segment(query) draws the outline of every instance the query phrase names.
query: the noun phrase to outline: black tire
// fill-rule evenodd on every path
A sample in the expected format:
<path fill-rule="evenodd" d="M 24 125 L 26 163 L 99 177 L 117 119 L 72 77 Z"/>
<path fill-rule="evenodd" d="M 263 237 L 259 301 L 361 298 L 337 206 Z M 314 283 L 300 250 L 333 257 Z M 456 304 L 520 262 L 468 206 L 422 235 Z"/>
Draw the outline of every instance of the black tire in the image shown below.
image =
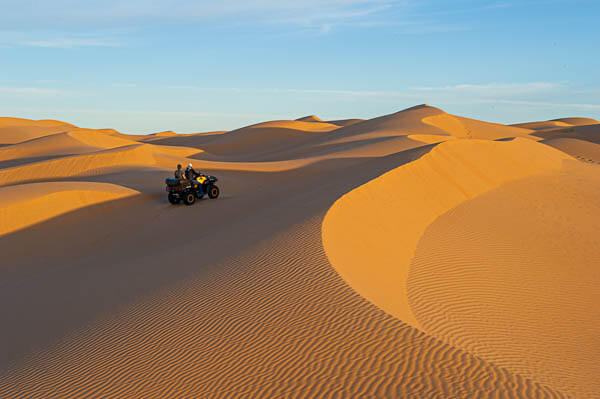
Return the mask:
<path fill-rule="evenodd" d="M 196 200 L 196 197 L 194 193 L 189 192 L 184 195 L 184 199 L 183 200 L 185 204 L 189 206 L 194 204 Z"/>
<path fill-rule="evenodd" d="M 172 204 L 179 204 L 181 200 L 181 199 L 177 197 L 172 194 L 168 194 L 168 201 Z"/>
<path fill-rule="evenodd" d="M 214 185 L 211 185 L 208 189 L 208 195 L 210 199 L 215 199 L 219 197 L 220 191 L 218 187 Z"/>

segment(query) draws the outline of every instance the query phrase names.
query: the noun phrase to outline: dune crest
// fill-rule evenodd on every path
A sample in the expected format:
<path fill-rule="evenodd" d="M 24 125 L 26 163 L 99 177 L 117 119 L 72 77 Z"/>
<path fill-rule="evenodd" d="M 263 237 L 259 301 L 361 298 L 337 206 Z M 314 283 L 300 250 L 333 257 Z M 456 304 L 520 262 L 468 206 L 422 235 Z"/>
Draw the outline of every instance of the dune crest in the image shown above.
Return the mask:
<path fill-rule="evenodd" d="M 590 118 L 574 117 L 571 117 L 567 118 L 562 118 L 551 120 L 554 122 L 564 123 L 573 126 L 582 126 L 589 125 L 600 124 L 598 120 Z"/>
<path fill-rule="evenodd" d="M 343 196 L 329 210 L 323 224 L 323 239 L 325 250 L 332 264 L 344 279 L 363 296 L 387 312 L 419 328 L 420 324 L 409 306 L 406 285 L 410 263 L 417 245 L 425 230 L 436 218 L 463 202 L 474 198 L 507 182 L 554 171 L 560 170 L 564 161 L 572 158 L 562 152 L 526 139 L 516 139 L 508 142 L 499 142 L 476 140 L 455 140 L 442 143 L 418 160 L 391 171 Z"/>
<path fill-rule="evenodd" d="M 0 117 L 0 145 L 15 144 L 36 138 L 67 131 L 76 128 L 74 125 L 57 121 L 46 120 L 40 121 L 36 121 L 24 119 Z"/>
<path fill-rule="evenodd" d="M 55 120 L 46 119 L 40 120 L 32 120 L 23 118 L 5 117 L 0 117 L 0 128 L 11 127 L 31 126 L 44 127 L 55 127 L 57 126 L 74 128 L 77 126 L 64 122 Z"/>
<path fill-rule="evenodd" d="M 296 119 L 296 121 L 311 122 L 322 122 L 324 121 L 315 115 L 311 115 L 309 116 L 308 116 Z"/>
<path fill-rule="evenodd" d="M 0 187 L 0 236 L 22 229 L 68 212 L 92 205 L 139 194 L 137 191 L 111 184 L 103 183 L 75 182 L 47 182 L 45 183 L 37 183 L 7 187 Z"/>

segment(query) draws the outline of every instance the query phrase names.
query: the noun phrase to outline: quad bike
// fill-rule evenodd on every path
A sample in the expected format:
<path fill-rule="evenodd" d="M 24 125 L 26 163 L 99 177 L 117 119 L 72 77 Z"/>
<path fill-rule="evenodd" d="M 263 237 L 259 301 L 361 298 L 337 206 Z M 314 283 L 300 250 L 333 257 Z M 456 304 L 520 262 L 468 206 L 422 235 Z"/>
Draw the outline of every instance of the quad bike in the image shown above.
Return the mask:
<path fill-rule="evenodd" d="M 178 204 L 182 201 L 187 205 L 193 205 L 197 199 L 202 199 L 205 194 L 211 199 L 215 199 L 219 197 L 220 191 L 218 187 L 214 184 L 218 179 L 213 176 L 200 176 L 193 180 L 171 178 L 167 178 L 165 181 L 168 194 L 168 199 L 171 204 Z"/>

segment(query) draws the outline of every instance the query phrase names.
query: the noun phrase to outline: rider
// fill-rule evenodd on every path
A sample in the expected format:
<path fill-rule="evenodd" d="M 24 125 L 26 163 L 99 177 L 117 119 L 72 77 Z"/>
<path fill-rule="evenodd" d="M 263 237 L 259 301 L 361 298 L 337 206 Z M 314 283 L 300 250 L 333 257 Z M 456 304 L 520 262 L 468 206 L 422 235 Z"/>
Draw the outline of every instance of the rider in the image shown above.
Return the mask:
<path fill-rule="evenodd" d="M 191 180 L 189 181 L 194 181 L 199 174 L 193 168 L 191 163 L 189 163 L 185 171 L 185 175 L 186 179 Z"/>
<path fill-rule="evenodd" d="M 206 178 L 205 177 L 202 173 L 199 173 L 194 170 L 192 165 L 193 164 L 189 163 L 185 171 L 185 178 L 191 181 L 196 181 L 200 182 L 202 184 L 198 185 L 203 192 L 203 184 Z M 197 180 L 197 178 L 201 178 L 199 179 Z"/>

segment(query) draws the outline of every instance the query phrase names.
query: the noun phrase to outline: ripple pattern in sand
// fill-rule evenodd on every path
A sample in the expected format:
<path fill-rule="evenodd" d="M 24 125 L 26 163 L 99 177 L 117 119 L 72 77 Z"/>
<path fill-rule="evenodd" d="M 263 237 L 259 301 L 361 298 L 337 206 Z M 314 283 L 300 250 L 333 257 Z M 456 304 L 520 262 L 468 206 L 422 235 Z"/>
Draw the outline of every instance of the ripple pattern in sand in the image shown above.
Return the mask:
<path fill-rule="evenodd" d="M 576 397 L 598 398 L 600 391 L 598 382 L 600 343 L 597 338 L 600 316 L 597 304 L 600 300 L 600 274 L 598 268 L 600 252 L 596 235 L 598 207 L 596 200 L 600 194 L 600 181 L 595 167 L 575 165 L 564 173 L 527 179 L 511 183 L 463 204 L 437 219 L 427 230 L 420 242 L 411 266 L 408 282 L 409 300 L 414 313 L 426 332 L 450 344 L 519 374 Z"/>
<path fill-rule="evenodd" d="M 394 397 L 439 398 L 489 397 L 494 398 L 562 397 L 559 393 L 488 363 L 466 352 L 442 343 L 384 313 L 353 292 L 331 268 L 322 249 L 319 217 L 270 239 L 246 253 L 236 256 L 189 281 L 125 308 L 122 312 L 66 337 L 60 345 L 34 356 L 0 376 L 0 397 L 21 398 L 72 398 L 91 397 L 114 398 L 134 397 L 141 398 L 390 398 Z"/>

